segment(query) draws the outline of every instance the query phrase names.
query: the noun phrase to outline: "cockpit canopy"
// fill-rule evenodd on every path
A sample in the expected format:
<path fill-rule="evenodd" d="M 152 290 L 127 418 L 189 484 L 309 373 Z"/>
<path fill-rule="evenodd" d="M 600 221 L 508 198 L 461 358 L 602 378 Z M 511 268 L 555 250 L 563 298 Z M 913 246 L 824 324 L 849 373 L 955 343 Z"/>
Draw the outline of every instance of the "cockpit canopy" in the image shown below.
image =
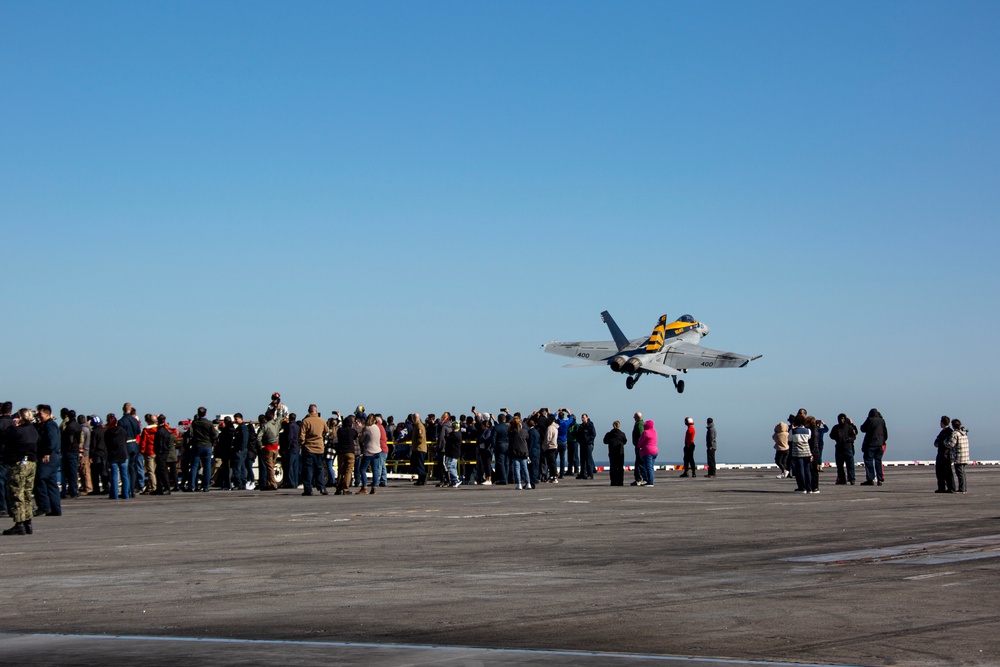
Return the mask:
<path fill-rule="evenodd" d="M 680 316 L 677 321 L 680 322 L 691 323 L 695 323 L 696 321 L 691 315 L 687 314 Z"/>

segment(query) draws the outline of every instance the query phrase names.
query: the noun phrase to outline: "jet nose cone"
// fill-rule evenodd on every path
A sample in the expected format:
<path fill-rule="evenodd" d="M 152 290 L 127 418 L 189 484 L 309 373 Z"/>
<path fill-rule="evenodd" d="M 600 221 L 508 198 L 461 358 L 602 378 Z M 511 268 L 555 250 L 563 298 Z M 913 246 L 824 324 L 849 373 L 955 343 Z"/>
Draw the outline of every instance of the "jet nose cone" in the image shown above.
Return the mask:
<path fill-rule="evenodd" d="M 706 324 L 702 323 L 701 326 L 702 334 L 703 336 L 707 336 L 710 332 L 710 327 Z"/>

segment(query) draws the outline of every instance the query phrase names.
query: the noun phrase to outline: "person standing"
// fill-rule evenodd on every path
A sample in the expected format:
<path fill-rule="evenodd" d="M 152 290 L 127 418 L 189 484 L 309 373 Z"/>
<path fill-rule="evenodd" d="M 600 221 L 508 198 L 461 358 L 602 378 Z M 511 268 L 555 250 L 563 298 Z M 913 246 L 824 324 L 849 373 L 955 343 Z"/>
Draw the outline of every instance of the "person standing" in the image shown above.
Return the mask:
<path fill-rule="evenodd" d="M 425 463 L 427 454 L 427 435 L 426 428 L 422 422 L 419 414 L 413 413 L 411 421 L 411 454 L 410 458 L 411 466 L 416 477 L 415 486 L 425 486 L 427 476 Z"/>
<path fill-rule="evenodd" d="M 548 477 L 547 482 L 552 483 L 558 483 L 558 478 L 561 477 L 560 472 L 558 458 L 558 423 L 554 420 L 549 422 L 544 434 L 543 445 L 547 463 L 548 471 Z"/>
<path fill-rule="evenodd" d="M 379 464 L 381 459 L 380 432 L 376 423 L 375 414 L 369 414 L 365 422 L 365 426 L 360 435 L 360 443 L 362 458 L 359 471 L 361 487 L 357 494 L 362 495 L 367 493 L 371 495 L 376 494 L 380 472 Z M 366 491 L 367 479 L 367 471 L 370 465 L 372 473 L 372 479 L 370 490 Z"/>
<path fill-rule="evenodd" d="M 81 430 L 80 461 L 79 480 L 81 494 L 89 495 L 93 489 L 90 471 L 90 465 L 91 449 L 90 451 L 92 429 L 85 415 L 81 414 L 76 418 Z"/>
<path fill-rule="evenodd" d="M 575 430 L 575 437 L 579 450 L 579 473 L 576 479 L 587 480 L 593 480 L 596 469 L 593 458 L 593 450 L 596 437 L 596 427 L 590 419 L 588 415 L 585 413 L 581 415 L 581 421 Z"/>
<path fill-rule="evenodd" d="M 538 438 L 537 430 L 532 436 L 530 431 L 535 429 L 533 420 L 529 419 L 528 424 L 529 430 L 527 438 L 522 434 L 518 434 L 518 437 L 511 439 L 510 444 L 509 453 L 512 464 L 516 486 L 516 490 L 529 489 L 533 487 L 530 482 L 530 475 L 527 464 L 528 454 L 528 440 L 533 437 Z"/>
<path fill-rule="evenodd" d="M 696 477 L 696 465 L 694 457 L 696 431 L 695 431 L 693 418 L 687 417 L 685 420 L 686 428 L 683 451 L 683 473 L 679 476 L 683 478 L 690 477 Z"/>
<path fill-rule="evenodd" d="M 620 428 L 622 422 L 614 420 L 612 430 L 605 434 L 603 441 L 608 447 L 608 452 L 610 468 L 610 486 L 624 486 L 624 449 L 629 439 Z"/>
<path fill-rule="evenodd" d="M 91 423 L 90 466 L 92 490 L 87 495 L 100 495 L 109 491 L 107 460 L 107 450 L 104 439 L 105 430 L 100 419 L 96 414 L 90 418 Z"/>
<path fill-rule="evenodd" d="M 192 462 L 189 482 L 191 491 L 197 490 L 196 484 L 200 465 L 202 473 L 202 492 L 209 492 L 213 454 L 213 447 L 218 439 L 218 434 L 211 421 L 207 419 L 207 408 L 199 407 L 189 429 L 191 436 L 191 444 L 194 454 Z"/>
<path fill-rule="evenodd" d="M 24 535 L 33 533 L 32 491 L 35 483 L 36 460 L 40 436 L 33 423 L 34 415 L 30 409 L 24 408 L 20 409 L 15 417 L 10 417 L 10 408 L 5 408 L 4 429 L 0 435 L 4 443 L 2 459 L 8 473 L 6 483 L 9 496 L 9 513 L 15 522 L 11 528 L 3 530 L 3 535 Z"/>
<path fill-rule="evenodd" d="M 260 425 L 258 437 L 260 443 L 259 452 L 262 462 L 260 469 L 260 478 L 258 482 L 258 488 L 262 491 L 276 490 L 278 486 L 275 475 L 275 464 L 277 459 L 279 446 L 279 432 L 281 424 L 274 412 L 269 409 L 260 419 Z"/>
<path fill-rule="evenodd" d="M 62 516 L 58 477 L 60 469 L 61 449 L 61 433 L 58 426 L 52 416 L 50 405 L 40 404 L 37 408 L 36 415 L 39 437 L 36 456 L 38 460 L 35 478 L 35 497 L 39 513 L 48 516 Z"/>
<path fill-rule="evenodd" d="M 109 496 L 111 500 L 119 499 L 126 500 L 130 498 L 130 481 L 128 467 L 129 460 L 127 442 L 128 434 L 120 425 L 114 414 L 110 413 L 107 416 L 107 425 L 104 432 L 104 439 L 107 450 L 109 468 L 110 468 Z"/>
<path fill-rule="evenodd" d="M 82 444 L 82 428 L 77 419 L 77 413 L 73 410 L 67 410 L 66 421 L 61 433 L 62 471 L 61 491 L 60 498 L 79 498 L 79 480 L 80 460 Z"/>
<path fill-rule="evenodd" d="M 357 443 L 358 433 L 354 426 L 354 415 L 348 415 L 338 430 L 336 443 L 337 467 L 337 478 L 335 495 L 351 495 L 350 487 L 354 469 L 356 457 L 360 450 Z"/>
<path fill-rule="evenodd" d="M 126 448 L 128 453 L 129 497 L 134 497 L 141 488 L 144 474 L 138 442 L 138 437 L 142 428 L 134 414 L 135 410 L 130 403 L 124 403 L 122 409 L 122 416 L 118 421 L 118 428 L 123 429 L 126 437 Z"/>
<path fill-rule="evenodd" d="M 157 426 L 153 439 L 153 455 L 155 459 L 154 464 L 151 468 L 156 477 L 154 489 L 150 494 L 155 495 L 171 495 L 171 486 L 168 473 L 168 457 L 171 450 L 175 451 L 176 443 L 176 438 L 167 424 L 165 415 L 161 414 L 156 418 Z"/>
<path fill-rule="evenodd" d="M 493 453 L 495 464 L 493 479 L 493 483 L 497 485 L 506 485 L 508 482 L 507 474 L 508 464 L 508 452 L 510 444 L 510 431 L 511 427 L 506 414 L 502 412 L 498 416 L 498 421 L 493 430 Z"/>
<path fill-rule="evenodd" d="M 301 423 L 297 418 L 297 413 L 290 413 L 285 428 L 287 443 L 286 455 L 284 467 L 284 484 L 285 488 L 297 489 L 300 483 L 301 459 L 301 450 L 300 441 Z"/>
<path fill-rule="evenodd" d="M 811 431 L 806 425 L 806 418 L 799 414 L 794 417 L 793 422 L 794 427 L 789 434 L 788 439 L 793 472 L 797 483 L 794 493 L 807 494 L 812 493 L 813 485 L 810 462 L 812 458 L 812 452 L 810 446 Z"/>
<path fill-rule="evenodd" d="M 302 420 L 302 426 L 299 437 L 302 450 L 303 496 L 311 496 L 315 487 L 323 496 L 328 494 L 324 480 L 324 439 L 328 432 L 327 423 L 320 417 L 316 404 L 311 404 L 308 409 L 306 418 Z"/>
<path fill-rule="evenodd" d="M 451 426 L 445 437 L 445 442 L 444 461 L 447 472 L 450 488 L 457 488 L 463 483 L 458 473 L 458 462 L 460 458 L 462 445 L 461 424 L 456 421 Z"/>
<path fill-rule="evenodd" d="M 775 453 L 774 460 L 779 470 L 778 479 L 788 478 L 790 474 L 790 462 L 788 438 L 788 425 L 783 422 L 779 422 L 775 427 L 772 437 L 774 444 Z"/>
<path fill-rule="evenodd" d="M 652 420 L 647 420 L 644 425 L 644 430 L 639 442 L 640 453 L 645 475 L 646 482 L 642 485 L 649 487 L 654 486 L 655 472 L 655 460 L 658 454 L 658 435 L 656 431 Z"/>
<path fill-rule="evenodd" d="M 953 431 L 949 417 L 943 415 L 940 420 L 941 429 L 934 442 L 936 450 L 935 469 L 937 484 L 936 493 L 955 493 L 955 479 L 952 467 L 954 458 L 953 443 Z"/>
<path fill-rule="evenodd" d="M 882 463 L 883 454 L 887 443 L 887 427 L 883 417 L 877 409 L 872 408 L 866 420 L 859 429 L 865 435 L 862 445 L 866 474 L 866 481 L 860 484 L 867 486 L 877 485 L 881 486 L 884 481 L 884 475 Z"/>
<path fill-rule="evenodd" d="M 951 423 L 952 427 L 952 444 L 951 448 L 954 458 L 954 465 L 957 482 L 957 492 L 962 494 L 967 493 L 966 475 L 965 468 L 970 461 L 970 452 L 969 447 L 968 432 L 959 419 L 953 419 Z"/>
<path fill-rule="evenodd" d="M 854 423 L 843 413 L 839 413 L 837 422 L 829 433 L 835 444 L 835 457 L 837 469 L 836 485 L 855 484 L 855 443 L 858 430 Z"/>
<path fill-rule="evenodd" d="M 630 486 L 637 486 L 646 481 L 644 477 L 644 467 L 642 464 L 639 452 L 638 443 L 644 429 L 644 423 L 641 412 L 634 413 L 634 422 L 631 437 L 631 442 L 634 447 L 635 461 L 633 468 L 634 480 Z"/>
<path fill-rule="evenodd" d="M 707 477 L 712 478 L 716 477 L 716 463 L 717 433 L 713 418 L 708 418 L 706 428 Z"/>
<path fill-rule="evenodd" d="M 137 440 L 145 477 L 145 487 L 139 495 L 149 495 L 157 490 L 157 481 L 155 471 L 156 460 L 155 449 L 155 436 L 158 429 L 156 417 L 148 413 L 143 416 L 146 425 L 140 433 Z"/>
<path fill-rule="evenodd" d="M 574 453 L 568 450 L 568 437 L 570 428 L 575 425 L 576 421 L 575 416 L 569 412 L 568 408 L 562 408 L 558 410 L 556 422 L 558 426 L 557 444 L 559 456 L 560 466 L 558 473 L 558 478 L 562 479 L 565 474 L 576 471 L 577 465 Z M 568 454 L 569 460 L 566 459 Z"/>
<path fill-rule="evenodd" d="M 246 490 L 246 460 L 249 442 L 249 428 L 240 412 L 233 414 L 234 432 L 231 461 L 231 470 L 233 489 L 240 491 Z"/>
<path fill-rule="evenodd" d="M 8 429 L 11 429 L 14 425 L 12 413 L 12 403 L 8 401 L 0 403 L 0 515 L 9 514 L 8 489 L 7 479 L 8 481 L 9 470 L 3 455 L 3 444 L 8 435 Z"/>

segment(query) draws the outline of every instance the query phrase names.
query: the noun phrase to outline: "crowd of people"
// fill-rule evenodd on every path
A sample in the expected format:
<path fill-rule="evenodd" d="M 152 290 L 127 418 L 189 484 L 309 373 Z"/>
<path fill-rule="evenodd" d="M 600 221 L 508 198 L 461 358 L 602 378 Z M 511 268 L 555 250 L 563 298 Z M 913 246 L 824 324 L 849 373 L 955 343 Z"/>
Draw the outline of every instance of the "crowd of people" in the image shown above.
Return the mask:
<path fill-rule="evenodd" d="M 170 426 L 165 415 L 145 414 L 141 423 L 133 405 L 124 403 L 121 415 L 81 415 L 63 407 L 58 423 L 47 404 L 13 413 L 10 401 L 0 405 L 0 510 L 9 514 L 16 523 L 3 534 L 32 534 L 34 515 L 61 516 L 62 500 L 86 494 L 125 500 L 141 495 L 169 495 L 174 492 L 207 492 L 214 489 L 274 491 L 280 487 L 327 495 L 331 485 L 335 495 L 371 495 L 386 485 L 389 464 L 413 476 L 415 487 L 434 481 L 438 487 L 456 488 L 463 485 L 512 485 L 517 490 L 534 490 L 540 483 L 556 484 L 567 476 L 591 481 L 597 471 L 593 451 L 599 433 L 587 414 L 576 415 L 570 410 L 541 408 L 526 415 L 503 408 L 495 415 L 471 409 L 468 415 L 409 414 L 401 423 L 360 407 L 345 417 L 336 411 L 325 420 L 313 404 L 302 419 L 290 412 L 276 392 L 264 412 L 252 423 L 238 413 L 210 421 L 205 407 L 199 407 L 193 419 Z M 773 438 L 778 477 L 796 480 L 796 494 L 818 493 L 826 433 L 835 444 L 836 484 L 855 484 L 855 442 L 860 429 L 843 413 L 832 429 L 803 409 L 775 426 Z M 655 424 L 636 411 L 630 435 L 626 435 L 618 420 L 602 439 L 608 450 L 610 485 L 623 486 L 628 445 L 634 454 L 632 486 L 654 486 L 659 448 Z M 966 492 L 965 466 L 969 461 L 968 434 L 960 421 L 941 417 L 942 430 L 935 440 L 938 493 Z M 883 485 L 882 457 L 889 435 L 882 415 L 874 407 L 860 428 L 866 480 L 860 485 Z M 696 432 L 693 417 L 685 418 L 682 478 L 697 477 Z M 706 478 L 716 477 L 717 434 L 713 418 L 707 419 L 705 432 Z"/>

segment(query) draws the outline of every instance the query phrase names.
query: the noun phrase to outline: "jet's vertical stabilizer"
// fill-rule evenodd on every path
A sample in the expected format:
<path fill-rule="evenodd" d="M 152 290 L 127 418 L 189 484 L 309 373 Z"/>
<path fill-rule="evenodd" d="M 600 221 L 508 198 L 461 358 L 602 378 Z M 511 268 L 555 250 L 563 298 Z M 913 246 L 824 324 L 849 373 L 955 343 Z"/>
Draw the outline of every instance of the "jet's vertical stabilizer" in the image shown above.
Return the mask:
<path fill-rule="evenodd" d="M 619 352 L 620 352 L 628 346 L 629 342 L 607 310 L 601 313 L 602 321 L 607 325 L 617 347 Z"/>

